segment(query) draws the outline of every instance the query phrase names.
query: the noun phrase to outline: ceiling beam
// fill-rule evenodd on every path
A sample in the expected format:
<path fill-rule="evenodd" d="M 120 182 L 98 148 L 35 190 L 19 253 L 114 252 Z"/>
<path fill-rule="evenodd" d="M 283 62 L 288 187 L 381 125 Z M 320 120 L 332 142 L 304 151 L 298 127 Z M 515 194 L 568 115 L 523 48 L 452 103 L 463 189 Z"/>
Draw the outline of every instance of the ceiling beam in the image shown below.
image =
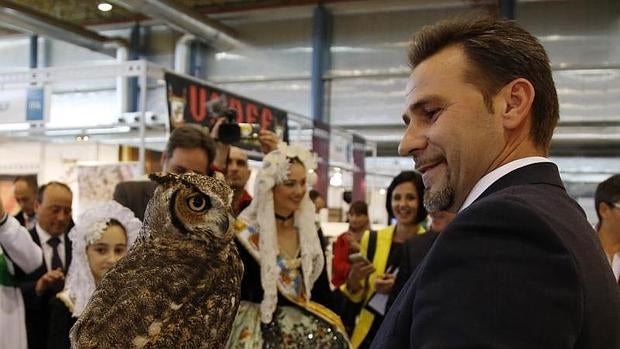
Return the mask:
<path fill-rule="evenodd" d="M 8 27 L 22 32 L 31 33 L 50 38 L 71 43 L 91 50 L 108 54 L 114 54 L 119 47 L 127 47 L 127 41 L 121 38 L 112 38 L 101 35 L 95 32 L 53 17 L 46 14 L 21 5 L 17 4 L 12 1 L 0 0 L 0 26 Z"/>
<path fill-rule="evenodd" d="M 109 0 L 111 3 L 148 16 L 154 19 L 162 20 L 175 29 L 193 35 L 198 39 L 217 49 L 226 50 L 241 46 L 241 42 L 237 39 L 234 31 L 220 22 L 205 16 L 200 15 L 169 0 Z"/>

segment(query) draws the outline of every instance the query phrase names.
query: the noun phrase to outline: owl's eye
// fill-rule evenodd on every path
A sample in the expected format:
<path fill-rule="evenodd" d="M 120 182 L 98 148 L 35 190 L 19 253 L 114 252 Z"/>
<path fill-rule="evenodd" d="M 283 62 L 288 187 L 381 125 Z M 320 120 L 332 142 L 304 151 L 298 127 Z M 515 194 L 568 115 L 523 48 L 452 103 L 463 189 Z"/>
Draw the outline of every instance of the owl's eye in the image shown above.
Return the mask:
<path fill-rule="evenodd" d="M 187 198 L 187 205 L 192 211 L 199 212 L 204 211 L 204 210 L 209 208 L 210 206 L 209 198 L 202 194 L 197 193 L 192 195 Z"/>

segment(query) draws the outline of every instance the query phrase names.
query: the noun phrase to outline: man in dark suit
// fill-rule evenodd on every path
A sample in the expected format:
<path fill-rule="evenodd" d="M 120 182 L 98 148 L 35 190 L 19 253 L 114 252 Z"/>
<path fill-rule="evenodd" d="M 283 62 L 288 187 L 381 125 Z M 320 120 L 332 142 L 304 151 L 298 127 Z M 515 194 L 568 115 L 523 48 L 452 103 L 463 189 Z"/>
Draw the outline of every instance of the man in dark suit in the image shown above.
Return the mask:
<path fill-rule="evenodd" d="M 15 216 L 19 223 L 27 229 L 29 230 L 33 228 L 36 223 L 35 204 L 37 193 L 38 184 L 36 175 L 20 175 L 15 178 L 13 182 L 13 189 L 15 200 L 20 206 L 20 211 Z"/>
<path fill-rule="evenodd" d="M 559 105 L 547 56 L 541 44 L 530 34 L 512 22 L 493 19 L 447 21 L 423 28 L 414 38 L 409 53 L 411 72 L 406 91 L 407 105 L 403 118 L 407 127 L 399 148 L 399 154 L 413 157 L 416 169 L 422 173 L 426 189 L 424 203 L 429 211 L 448 210 L 459 214 L 437 238 L 430 251 L 405 285 L 386 317 L 371 346 L 379 348 L 620 348 L 620 295 L 599 243 L 581 208 L 566 194 L 557 167 L 546 158 L 553 130 L 559 117 Z"/>
<path fill-rule="evenodd" d="M 430 224 L 426 233 L 415 235 L 405 241 L 401 257 L 401 261 L 393 288 L 388 300 L 388 309 L 392 305 L 395 299 L 411 275 L 415 271 L 431 248 L 434 242 L 439 235 L 452 220 L 456 214 L 446 211 L 427 212 L 430 219 Z"/>
<path fill-rule="evenodd" d="M 68 230 L 72 222 L 71 218 L 72 192 L 66 184 L 59 182 L 51 182 L 38 188 L 39 190 L 35 206 L 38 217 L 38 221 L 35 227 L 29 232 L 34 242 L 41 247 L 44 262 L 33 272 L 27 274 L 17 268 L 15 275 L 22 291 L 26 309 L 26 324 L 29 349 L 45 348 L 48 325 L 48 301 L 64 288 L 64 278 L 71 262 L 71 243 L 67 235 Z"/>

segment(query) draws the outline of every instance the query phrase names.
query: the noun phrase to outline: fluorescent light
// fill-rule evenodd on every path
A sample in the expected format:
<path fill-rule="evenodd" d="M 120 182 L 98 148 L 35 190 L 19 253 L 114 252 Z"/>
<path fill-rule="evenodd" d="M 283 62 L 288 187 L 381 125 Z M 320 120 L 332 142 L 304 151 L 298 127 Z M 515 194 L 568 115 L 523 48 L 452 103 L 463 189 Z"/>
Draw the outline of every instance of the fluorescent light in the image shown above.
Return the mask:
<path fill-rule="evenodd" d="M 116 127 L 106 127 L 98 128 L 86 129 L 85 132 L 87 134 L 99 134 L 120 133 L 125 133 L 130 131 L 132 129 L 128 126 L 120 126 Z"/>
<path fill-rule="evenodd" d="M 111 11 L 113 7 L 112 5 L 106 2 L 100 2 L 97 7 L 100 11 L 105 12 Z"/>
<path fill-rule="evenodd" d="M 5 124 L 0 124 L 0 131 L 15 131 L 28 130 L 31 126 L 27 123 L 7 123 Z"/>
<path fill-rule="evenodd" d="M 60 129 L 56 130 L 52 129 L 47 129 L 49 130 L 45 130 L 45 135 L 48 136 L 61 136 L 78 135 L 82 133 L 82 129 L 65 129 L 67 130 Z"/>

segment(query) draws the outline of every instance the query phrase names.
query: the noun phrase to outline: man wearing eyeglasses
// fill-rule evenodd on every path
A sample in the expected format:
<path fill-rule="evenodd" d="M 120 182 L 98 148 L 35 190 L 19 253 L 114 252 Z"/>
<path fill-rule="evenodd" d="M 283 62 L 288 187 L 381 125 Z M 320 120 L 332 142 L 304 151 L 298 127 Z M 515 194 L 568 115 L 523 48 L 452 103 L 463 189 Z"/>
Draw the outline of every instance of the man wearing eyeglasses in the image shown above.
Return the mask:
<path fill-rule="evenodd" d="M 619 280 L 620 270 L 620 174 L 616 174 L 602 182 L 598 185 L 595 194 L 595 203 L 597 214 L 599 221 L 596 228 L 601 244 L 612 267 L 616 280 Z"/>

